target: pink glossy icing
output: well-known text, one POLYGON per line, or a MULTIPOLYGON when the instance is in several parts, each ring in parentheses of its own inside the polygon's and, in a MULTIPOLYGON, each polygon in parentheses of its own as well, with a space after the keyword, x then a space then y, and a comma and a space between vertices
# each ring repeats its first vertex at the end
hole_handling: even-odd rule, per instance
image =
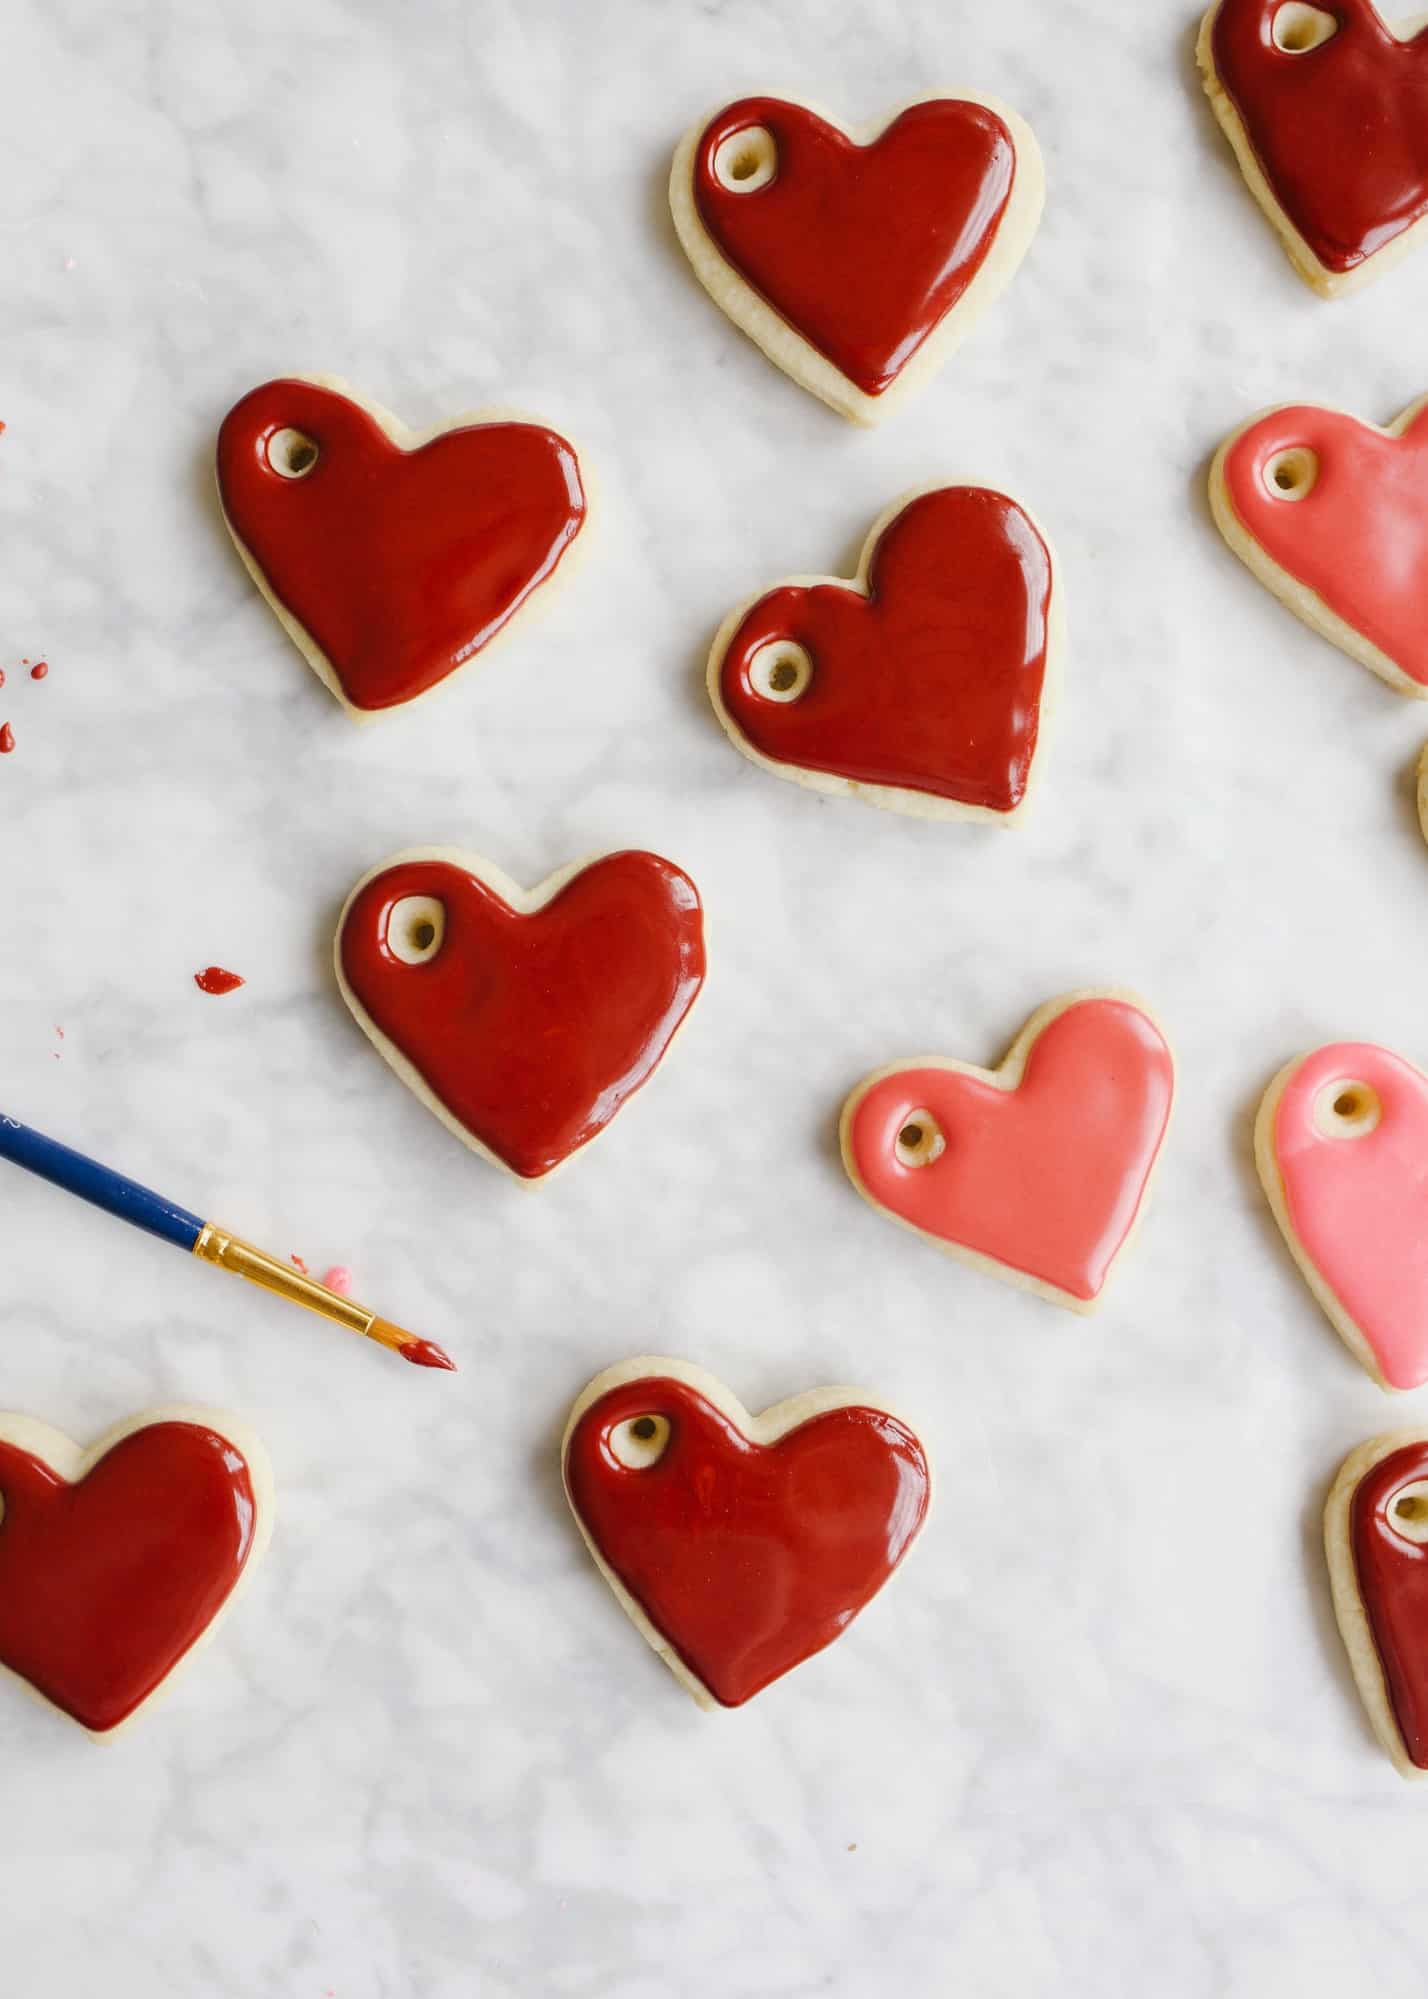
POLYGON ((1296 406, 1271 413, 1249 427, 1227 452, 1223 471, 1233 510, 1242 526, 1274 562, 1420 684, 1428 681, 1428 407, 1398 439, 1345 413, 1312 406, 1296 406), (1301 499, 1277 495, 1266 470, 1279 452, 1305 446, 1319 457, 1318 479, 1301 499))
POLYGON ((1302 1060, 1281 1093, 1273 1124, 1273 1147, 1290 1224, 1304 1254, 1367 1342, 1389 1387, 1409 1389, 1428 1381, 1428 1078, 1394 1053, 1370 1044, 1342 1043, 1325 1046, 1302 1060), (1338 1137, 1320 1130, 1313 1115, 1319 1095, 1347 1081, 1367 1084, 1380 1099, 1381 1115, 1376 1127, 1357 1137, 1338 1137))
POLYGON ((847 1140, 859 1179, 876 1203, 928 1234, 972 1250, 1084 1302, 1097 1297, 1136 1220, 1168 1123, 1174 1091, 1173 1057, 1156 1023, 1128 1000, 1092 998, 1075 1001, 1045 1026, 1029 1050, 1022 1080, 1011 1091, 981 1077, 932 1066, 907 1066, 873 1084, 855 1106, 847 1140), (897 1155, 898 1134, 918 1109, 933 1114, 946 1140, 943 1154, 923 1166, 904 1165, 897 1155))

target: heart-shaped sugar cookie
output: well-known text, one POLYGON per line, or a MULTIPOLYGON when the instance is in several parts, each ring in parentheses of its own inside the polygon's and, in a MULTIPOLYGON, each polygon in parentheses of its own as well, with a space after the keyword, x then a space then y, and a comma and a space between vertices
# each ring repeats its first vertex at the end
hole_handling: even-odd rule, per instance
POLYGON ((251 575, 304 657, 347 710, 361 720, 426 694, 485 651, 522 609, 568 571, 571 551, 586 522, 589 504, 576 453, 567 440, 536 422, 492 412, 465 416, 420 435, 337 381, 290 378, 267 383, 244 397, 225 418, 217 443, 217 479, 226 522, 251 575))
POLYGON ((716 712, 735 746, 764 768, 817 790, 856 794, 879 806, 924 817, 1013 820, 1022 809, 1041 759, 1062 651, 1061 599, 1053 557, 1043 534, 1018 503, 984 488, 946 486, 903 497, 873 526, 855 578, 793 578, 726 617, 710 653, 707 685, 716 712))
POLYGON ((1373 1439, 1355 1450, 1341 1467, 1327 1501, 1324 1520, 1325 1540, 1335 1611, 1357 1684, 1374 1730, 1402 1775, 1416 1780, 1428 1773, 1428 1432, 1409 1430, 1373 1439))
POLYGON ((1078 1311, 1092 1310, 1140 1217, 1169 1122, 1174 1092, 1174 1062, 1164 1034, 1140 1001, 1116 991, 1087 991, 1049 1002, 1030 1019, 1000 1067, 992 1071, 948 1059, 903 1063, 878 1071, 853 1090, 842 1112, 841 1137, 844 1164, 855 1187, 874 1206, 966 1262, 1078 1311))
POLYGON ((1262 583, 1302 620, 1402 693, 1428 697, 1428 403, 1419 399, 1385 430, 1340 411, 1309 405, 1284 405, 1254 419, 1221 445, 1210 472, 1210 498, 1215 520, 1227 543, 1262 583))
POLYGON ((924 1522, 930 1501, 930 1471, 922 1445, 904 1422, 856 1390, 838 1388, 810 1391, 753 1417, 715 1378, 683 1362, 645 1357, 608 1370, 586 1386, 571 1412, 561 1450, 566 1494, 592 1555, 636 1626, 701 1705, 738 1706, 840 1636, 896 1570, 924 1522))
POLYGON ((394 1070, 464 1143, 529 1184, 541 1180, 596 1137, 654 1071, 701 989, 705 971, 702 905, 692 880, 673 864, 649 852, 622 851, 574 864, 527 892, 482 858, 431 848, 411 851, 382 864, 355 887, 339 920, 335 953, 339 988, 362 1028, 394 1070))
POLYGON ((784 371, 847 417, 869 424, 942 363, 1015 272, 1036 230, 1045 192, 1039 151, 1029 127, 1006 107, 977 97, 927 97, 868 127, 848 132, 802 103, 756 95, 726 106, 686 135, 672 163, 670 198, 676 230, 699 279, 718 304, 784 371))
POLYGON ((1315 1296, 1351 1351, 1385 1389, 1409 1389, 1428 1381, 1428 1078, 1399 1055, 1368 1043, 1333 1043, 1294 1060, 1275 1077, 1262 1102, 1256 1124, 1256 1158, 1267 1198, 1293 1255, 1315 1296))
POLYGON ((1233 146, 1249 186, 1274 225, 1299 273, 1323 296, 1339 295, 1363 285, 1409 252, 1428 224, 1428 35, 1420 17, 1395 32, 1369 0, 1217 0, 1203 20, 1198 57, 1215 113, 1233 146))
POLYGON ((263 1449, 228 1419, 196 1408, 156 1409, 117 1427, 86 1452, 47 1426, 23 1417, 0 1414, 0 1666, 94 1735, 106 1735, 131 1720, 214 1629, 266 1547, 271 1525, 271 1481, 263 1449))

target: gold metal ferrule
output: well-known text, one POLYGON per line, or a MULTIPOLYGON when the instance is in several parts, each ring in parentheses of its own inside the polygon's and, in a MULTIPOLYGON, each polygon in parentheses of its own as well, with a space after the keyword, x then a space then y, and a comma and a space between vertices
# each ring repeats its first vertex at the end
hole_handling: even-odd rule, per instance
POLYGON ((251 1283, 297 1303, 359 1335, 367 1336, 377 1315, 369 1309, 328 1289, 290 1264, 282 1262, 253 1245, 210 1224, 205 1224, 194 1244, 192 1255, 243 1277, 251 1283))

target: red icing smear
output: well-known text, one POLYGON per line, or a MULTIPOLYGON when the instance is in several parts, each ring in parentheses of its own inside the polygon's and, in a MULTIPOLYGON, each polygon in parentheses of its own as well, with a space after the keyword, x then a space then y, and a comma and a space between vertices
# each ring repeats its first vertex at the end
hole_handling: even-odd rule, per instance
POLYGON ((1428 1548, 1397 1532, 1391 1524, 1391 1506, 1402 1487, 1428 1478, 1428 1443, 1413 1443, 1390 1454, 1366 1474, 1355 1489, 1350 1510, 1350 1537, 1359 1593, 1384 1673, 1389 1702, 1410 1760, 1420 1768, 1428 1769, 1428 1548))
POLYGON ((39 661, 31 668, 30 676, 32 680, 39 681, 47 677, 50 668, 47 661, 39 661))
POLYGON ((418 1337, 398 1349, 402 1357, 413 1364, 422 1367, 456 1371, 455 1364, 442 1348, 433 1342, 418 1337))
POLYGON ((228 994, 241 987, 246 983, 243 977, 218 966, 211 966, 194 975, 194 982, 203 993, 220 996, 228 994))
POLYGON ((1333 0, 1329 8, 1340 25, 1331 39, 1304 53, 1281 50, 1272 39, 1273 20, 1283 0, 1224 0, 1211 33, 1215 69, 1244 126, 1249 143, 1281 207, 1322 265, 1337 274, 1352 270, 1428 213, 1428 33, 1400 43, 1368 0, 1333 0))
POLYGON ((216 1432, 190 1423, 162 1422, 137 1431, 115 1444, 80 1483, 70 1485, 34 1455, 0 1440, 0 1662, 87 1728, 99 1733, 117 1726, 149 1696, 207 1628, 237 1583, 252 1545, 257 1504, 246 1463, 234 1446, 216 1432))
POLYGON ((363 888, 345 917, 339 945, 343 974, 359 1005, 459 1123, 522 1177, 539 1178, 596 1135, 651 1074, 701 988, 705 971, 701 905, 694 884, 680 869, 650 852, 624 851, 595 861, 575 875, 544 908, 519 914, 480 878, 449 862, 417 860, 390 867, 363 888), (433 897, 445 907, 445 937, 433 956, 418 964, 403 963, 387 941, 393 910, 406 897, 433 897))
POLYGON ((938 100, 907 108, 870 146, 860 146, 803 106, 772 98, 750 97, 729 106, 707 125, 694 154, 694 196, 702 223, 724 256, 780 315, 870 397, 883 393, 976 276, 994 240, 1012 190, 1017 158, 1009 129, 992 110, 962 101, 938 100), (776 142, 777 164, 773 179, 749 192, 735 192, 716 177, 713 162, 720 146, 738 132, 763 126, 776 142))
POLYGON ((344 396, 309 383, 285 379, 253 390, 224 419, 217 446, 218 483, 227 519, 278 599, 325 655, 351 704, 369 710, 399 705, 435 685, 483 649, 533 591, 551 576, 585 520, 586 502, 574 449, 556 433, 527 422, 491 422, 450 431, 413 451, 400 449, 362 407, 344 396), (294 479, 274 471, 267 458, 268 440, 291 426, 318 445, 311 471, 294 479))
POLYGON ((863 783, 914 789, 998 812, 1016 807, 1025 791, 1037 743, 1052 591, 1052 561, 1039 534, 1015 502, 982 488, 948 488, 916 498, 881 532, 869 571, 870 596, 844 585, 786 586, 772 591, 749 610, 724 656, 719 689, 726 710, 750 744, 767 758, 863 783), (757 689, 750 674, 751 660, 762 644, 779 639, 796 641, 810 653, 814 667, 807 689, 796 700, 779 702, 757 689))
POLYGON ((894 1571, 922 1524, 929 1501, 930 1475, 921 1444, 904 1425, 881 1410, 852 1406, 812 1417, 769 1447, 753 1442, 698 1390, 678 1380, 650 1376, 608 1391, 582 1415, 567 1445, 564 1476, 573 1506, 603 1560, 697 1679, 722 1706, 737 1706, 839 1636, 894 1571), (620 1463, 609 1442, 616 1426, 648 1414, 665 1416, 671 1428, 665 1451, 652 1465, 634 1470, 620 1463))

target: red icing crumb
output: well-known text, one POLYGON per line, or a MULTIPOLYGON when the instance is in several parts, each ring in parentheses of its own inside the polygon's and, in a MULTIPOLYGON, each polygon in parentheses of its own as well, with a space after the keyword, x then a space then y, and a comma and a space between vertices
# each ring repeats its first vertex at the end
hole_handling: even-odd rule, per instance
POLYGON ((7 425, 2 421, 0 421, 0 434, 3 434, 7 427, 7 425))
POLYGON ((31 679, 36 681, 44 679, 50 670, 47 661, 41 660, 31 667, 30 675, 31 679))
POLYGON ((303 1258, 296 1253, 291 1253, 289 1260, 301 1274, 310 1275, 309 1268, 303 1258))
MULTIPOLYGON (((194 974, 194 981, 201 991, 213 995, 225 995, 244 985, 245 981, 241 976, 215 965, 194 974)), ((0 747, 4 747, 2 738, 0 738, 0 747)))
POLYGON ((11 725, 7 722, 0 729, 0 754, 7 754, 13 751, 15 747, 15 739, 11 725))
POLYGON ((344 1297, 351 1295, 353 1280, 352 1272, 346 1266, 334 1266, 326 1271, 321 1280, 324 1287, 344 1297))

